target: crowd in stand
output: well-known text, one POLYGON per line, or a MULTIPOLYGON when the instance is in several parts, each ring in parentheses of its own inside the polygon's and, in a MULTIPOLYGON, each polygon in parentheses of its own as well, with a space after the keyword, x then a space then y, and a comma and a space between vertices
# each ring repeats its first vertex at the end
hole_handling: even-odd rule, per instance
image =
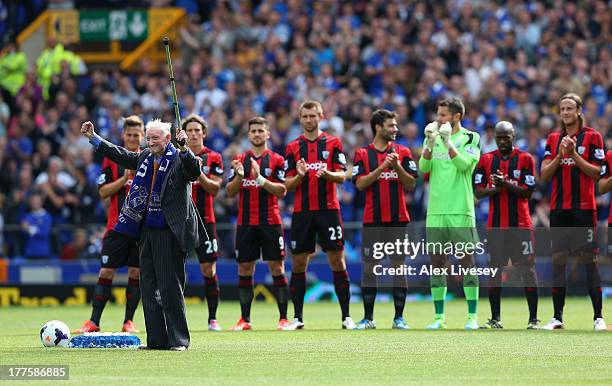
MULTIPOLYGON (((557 98, 569 91, 583 96, 585 123, 601 132, 608 148, 612 148, 611 47, 610 15, 606 1, 509 1, 505 2, 477 1, 420 2, 412 1, 265 1, 257 2, 221 2, 191 14, 180 34, 180 56, 173 58, 181 114, 200 113, 208 122, 207 146, 222 153, 225 163, 248 146, 245 132, 247 120, 259 114, 267 118, 272 129, 271 149, 284 155, 285 145, 301 133, 295 110, 304 99, 322 100, 325 113, 324 130, 341 138, 349 160, 356 149, 371 142, 370 115, 376 107, 397 111, 401 135, 397 141, 410 147, 416 158, 421 152, 424 125, 434 118, 436 101, 446 96, 459 96, 467 105, 463 126, 481 133, 482 153, 495 149, 493 125, 501 119, 512 121, 518 133, 517 146, 529 151, 540 165, 547 134, 558 127, 557 98)), ((91 145, 80 134, 80 123, 91 119, 100 135, 120 145, 123 117, 136 113, 146 121, 157 117, 173 122, 169 79, 163 67, 156 68, 144 58, 133 73, 87 69, 79 58, 58 42, 52 41, 34 64, 28 62, 15 44, 6 43, 0 62, 0 195, 1 223, 19 225, 22 232, 5 232, 2 254, 34 257, 63 254, 66 258, 95 256, 94 236, 79 229, 78 238, 56 226, 66 224, 83 227, 87 224, 104 222, 105 209, 95 190, 101 160, 94 156, 91 145), (26 251, 31 239, 49 240, 55 225, 50 252, 26 251)), ((364 199, 349 181, 339 188, 344 222, 361 220, 364 199)), ((422 178, 407 200, 413 221, 424 220, 428 185, 422 178)), ((547 185, 533 195, 532 210, 536 227, 548 225, 547 185)), ((232 222, 237 213, 236 203, 221 191, 215 202, 217 222, 232 222)), ((478 204, 477 222, 485 222, 487 201, 478 204)), ((283 212, 289 221, 291 196, 284 200, 283 212)), ((600 197, 602 219, 606 217, 607 197, 600 197)))

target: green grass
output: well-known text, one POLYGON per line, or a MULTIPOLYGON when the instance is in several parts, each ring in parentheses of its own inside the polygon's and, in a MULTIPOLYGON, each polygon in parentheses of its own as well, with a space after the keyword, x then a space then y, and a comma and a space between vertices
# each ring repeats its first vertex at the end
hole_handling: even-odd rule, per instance
MULTIPOLYGON (((405 314, 412 331, 391 331, 392 303, 377 304, 375 311, 379 329, 367 331, 341 331, 340 326, 339 307, 332 303, 307 304, 305 308, 306 330, 294 332, 274 332, 277 316, 276 305, 259 302, 254 304, 252 317, 255 331, 213 333, 206 331, 206 305, 188 305, 188 314, 193 346, 186 352, 43 348, 37 334, 44 322, 53 319, 63 320, 74 330, 89 316, 90 307, 32 308, 5 308, 0 310, 0 364, 66 364, 70 366, 70 381, 91 384, 129 383, 154 385, 183 384, 401 384, 413 383, 469 384, 612 384, 612 334, 608 332, 596 333, 592 332, 592 311, 588 297, 569 299, 566 306, 566 331, 525 331, 527 311, 524 299, 503 299, 502 315, 506 330, 463 332, 467 307, 462 299, 447 304, 448 331, 426 331, 421 329, 433 319, 433 306, 428 302, 407 303, 405 314)), ((103 330, 118 330, 122 321, 123 307, 107 306, 102 321, 103 330)), ((224 302, 219 309, 220 323, 226 330, 239 318, 239 304, 224 302)), ((552 309, 550 298, 544 298, 540 305, 541 319, 549 319, 552 309)), ((482 298, 479 311, 480 323, 486 321, 488 306, 487 300, 482 298)), ((362 316, 362 304, 352 304, 355 321, 362 316)), ((135 323, 144 330, 142 311, 139 307, 135 323)))

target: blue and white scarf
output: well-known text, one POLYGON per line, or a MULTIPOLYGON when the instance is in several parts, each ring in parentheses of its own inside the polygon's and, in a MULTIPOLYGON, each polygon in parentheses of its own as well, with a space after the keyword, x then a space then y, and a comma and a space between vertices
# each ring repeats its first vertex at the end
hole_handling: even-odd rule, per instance
POLYGON ((144 216, 146 214, 145 224, 150 227, 155 228, 163 228, 165 224, 164 218, 161 206, 161 192, 165 174, 169 167, 177 152, 176 148, 170 143, 169 143, 163 156, 162 156, 152 189, 151 188, 151 183, 154 167, 154 158, 153 154, 149 154, 141 164, 132 182, 131 188, 118 216, 118 221, 114 228, 115 231, 137 238, 139 237, 141 224, 144 216), (151 191, 151 197, 148 196, 151 191))

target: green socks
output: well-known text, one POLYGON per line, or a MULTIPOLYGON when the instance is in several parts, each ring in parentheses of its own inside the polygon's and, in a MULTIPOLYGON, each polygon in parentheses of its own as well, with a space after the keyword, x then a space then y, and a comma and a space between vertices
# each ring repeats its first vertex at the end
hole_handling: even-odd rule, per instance
POLYGON ((432 275, 430 279, 431 290, 432 298, 434 304, 435 312, 435 318, 444 320, 444 301, 446 296, 447 290, 447 284, 445 275, 432 275))
MULTIPOLYGON (((447 292, 447 283, 445 275, 432 275, 430 279, 431 291, 432 298, 434 305, 436 319, 444 319, 444 303, 447 292)), ((468 317, 472 317, 476 318, 479 295, 479 281, 477 276, 473 275, 465 275, 463 278, 463 284, 465 296, 468 307, 468 317)))
POLYGON ((467 302, 468 308, 468 317, 476 317, 478 301, 479 297, 479 281, 477 276, 473 275, 465 275, 463 278, 463 284, 465 296, 467 302))

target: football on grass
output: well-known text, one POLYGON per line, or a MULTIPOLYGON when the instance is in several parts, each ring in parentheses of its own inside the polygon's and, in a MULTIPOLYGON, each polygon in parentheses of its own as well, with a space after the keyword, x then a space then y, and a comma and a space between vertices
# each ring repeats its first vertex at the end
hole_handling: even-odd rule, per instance
POLYGON ((40 331, 40 337, 42 344, 46 347, 68 347, 70 339, 70 331, 68 327, 64 322, 57 320, 53 320, 44 324, 40 331))

